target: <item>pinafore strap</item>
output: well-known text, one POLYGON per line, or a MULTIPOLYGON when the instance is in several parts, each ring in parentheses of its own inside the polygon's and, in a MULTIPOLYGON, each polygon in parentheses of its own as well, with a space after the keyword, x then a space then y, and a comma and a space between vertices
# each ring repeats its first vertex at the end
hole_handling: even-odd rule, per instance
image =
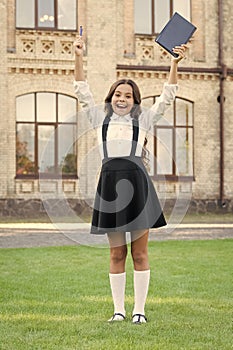
MULTIPOLYGON (((137 119, 132 118, 133 132, 132 144, 131 149, 130 156, 135 156, 137 146, 139 131, 139 124, 137 119)), ((108 116, 104 119, 102 127, 102 137, 103 147, 104 159, 108 158, 107 145, 106 146, 107 140, 107 133, 110 120, 110 119, 108 116)))

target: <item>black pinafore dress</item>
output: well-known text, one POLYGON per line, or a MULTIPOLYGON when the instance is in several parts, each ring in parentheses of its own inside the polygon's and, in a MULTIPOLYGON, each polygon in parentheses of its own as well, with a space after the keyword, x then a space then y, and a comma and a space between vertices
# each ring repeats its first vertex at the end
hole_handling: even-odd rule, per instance
POLYGON ((139 127, 138 120, 132 118, 133 132, 133 136, 130 156, 122 157, 108 157, 107 146, 107 134, 110 118, 105 117, 102 127, 102 137, 104 157, 102 162, 102 166, 96 193, 92 219, 91 234, 103 234, 113 232, 132 232, 132 231, 165 226, 166 222, 153 184, 143 163, 142 158, 135 155, 137 146, 139 131, 139 127))

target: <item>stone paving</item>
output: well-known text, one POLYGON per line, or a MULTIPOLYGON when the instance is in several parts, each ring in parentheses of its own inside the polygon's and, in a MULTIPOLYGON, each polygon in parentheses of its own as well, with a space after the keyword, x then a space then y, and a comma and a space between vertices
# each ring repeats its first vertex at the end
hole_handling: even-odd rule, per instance
MULTIPOLYGON (((35 247, 58 246, 62 246, 79 245, 104 247, 108 244, 106 235, 89 235, 89 224, 42 224, 38 223, 36 224, 0 224, 0 248, 20 248, 35 247)), ((165 227, 157 230, 153 229, 150 232, 150 240, 156 241, 175 240, 200 240, 233 238, 233 224, 181 224, 176 227, 171 225, 165 227)), ((127 233, 128 242, 129 241, 129 237, 127 233)))

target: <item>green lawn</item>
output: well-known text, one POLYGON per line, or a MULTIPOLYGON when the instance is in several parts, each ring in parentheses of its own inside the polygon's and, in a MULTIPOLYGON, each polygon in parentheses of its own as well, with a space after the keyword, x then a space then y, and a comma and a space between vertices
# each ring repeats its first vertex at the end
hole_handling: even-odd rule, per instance
POLYGON ((127 275, 126 306, 128 318, 125 322, 112 324, 106 322, 113 310, 108 279, 108 249, 78 246, 23 249, 0 249, 0 350, 84 350, 146 349, 151 350, 187 350, 191 349, 202 350, 224 350, 233 349, 232 322, 233 298, 232 278, 233 264, 233 240, 208 241, 185 241, 149 242, 149 249, 151 268, 151 282, 146 311, 149 321, 146 325, 137 326, 131 324, 130 316, 133 306, 132 267, 131 258, 127 262, 127 275))

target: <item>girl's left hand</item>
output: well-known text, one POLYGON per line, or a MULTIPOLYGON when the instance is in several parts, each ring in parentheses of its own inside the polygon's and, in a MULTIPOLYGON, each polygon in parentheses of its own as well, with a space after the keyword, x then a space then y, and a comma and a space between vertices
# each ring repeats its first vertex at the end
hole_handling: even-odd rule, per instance
POLYGON ((175 46, 177 47, 173 48, 173 52, 179 55, 177 58, 173 57, 172 58, 173 61, 177 63, 182 60, 185 57, 185 53, 188 48, 188 46, 184 44, 180 45, 182 46, 175 46))

